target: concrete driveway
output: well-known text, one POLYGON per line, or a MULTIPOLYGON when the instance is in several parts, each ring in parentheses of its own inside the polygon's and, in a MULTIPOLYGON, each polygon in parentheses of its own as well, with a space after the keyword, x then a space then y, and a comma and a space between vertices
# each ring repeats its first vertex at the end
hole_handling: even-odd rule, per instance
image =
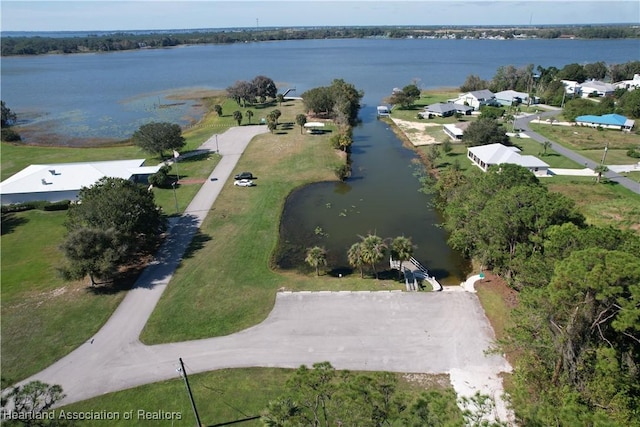
POLYGON ((338 369, 424 373, 450 373, 456 389, 470 395, 479 390, 500 400, 499 372, 510 372, 510 365, 500 355, 485 355, 495 337, 475 294, 465 292, 409 293, 397 292, 316 292, 278 293, 273 311, 263 323, 229 336, 170 344, 146 346, 138 341, 130 342, 113 337, 109 343, 87 342, 67 357, 34 377, 48 383, 62 385, 67 397, 63 403, 70 403, 106 393, 162 380, 177 378, 178 358, 182 357, 190 374, 218 369, 260 366, 294 368, 327 360, 338 369))

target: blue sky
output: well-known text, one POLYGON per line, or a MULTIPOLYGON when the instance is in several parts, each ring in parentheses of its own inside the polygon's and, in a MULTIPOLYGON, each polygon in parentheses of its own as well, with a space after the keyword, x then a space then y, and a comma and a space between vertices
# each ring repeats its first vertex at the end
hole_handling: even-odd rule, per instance
POLYGON ((627 23, 640 23, 640 0, 612 0, 603 1, 563 0, 434 0, 338 1, 301 0, 285 1, 259 0, 247 1, 242 0, 228 1, 206 0, 176 1, 151 0, 133 1, 122 0, 102 1, 95 0, 73 1, 58 0, 40 1, 24 0, 16 1, 1 0, 1 30, 6 31, 74 31, 97 30, 173 29, 290 26, 371 25, 528 25, 627 23))

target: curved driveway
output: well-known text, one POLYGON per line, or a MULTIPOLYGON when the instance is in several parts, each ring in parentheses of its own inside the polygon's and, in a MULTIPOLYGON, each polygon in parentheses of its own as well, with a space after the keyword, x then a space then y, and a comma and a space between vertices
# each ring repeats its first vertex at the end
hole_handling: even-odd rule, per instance
MULTIPOLYGON (((557 110, 549 111, 539 114, 530 114, 517 118, 514 125, 516 128, 523 129, 526 135, 540 143, 548 140, 551 144, 551 149, 557 152, 557 153, 591 169, 595 169, 600 164, 560 145, 531 130, 529 123, 539 116, 542 119, 552 117, 558 115, 562 110, 557 110)), ((640 195, 640 183, 636 182, 613 171, 609 171, 602 174, 611 181, 615 182, 640 195)))
MULTIPOLYGON (((61 404, 65 404, 144 384, 177 377, 178 358, 183 358, 189 372, 202 372, 216 369, 253 366, 296 368, 302 364, 329 361, 338 369, 406 372, 415 373, 450 373, 455 388, 472 394, 477 390, 494 395, 500 407, 500 373, 512 369, 502 356, 484 354, 495 337, 475 294, 464 292, 417 293, 393 292, 278 292, 274 309, 265 321, 251 328, 229 336, 177 343, 148 346, 138 341, 141 331, 177 267, 193 235, 205 217, 248 143, 256 135, 267 130, 262 126, 232 128, 217 138, 223 158, 209 178, 180 219, 173 226, 154 263, 145 270, 111 317, 95 336, 68 355, 22 383, 37 379, 50 384, 60 384, 67 396, 61 404)), ((215 139, 211 138, 203 147, 215 150, 215 139)))

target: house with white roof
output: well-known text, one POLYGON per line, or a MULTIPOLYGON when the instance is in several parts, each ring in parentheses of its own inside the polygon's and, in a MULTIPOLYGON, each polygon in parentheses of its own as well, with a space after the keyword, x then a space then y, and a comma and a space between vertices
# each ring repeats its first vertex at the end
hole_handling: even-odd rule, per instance
POLYGON ((623 80, 619 82, 614 83, 615 88, 618 89, 634 90, 635 89, 640 88, 640 74, 634 74, 633 79, 629 80, 623 80))
POLYGON ((72 163, 31 165, 0 183, 0 203, 4 205, 36 201, 43 201, 56 202, 64 200, 75 201, 81 188, 91 186, 104 177, 110 177, 121 178, 138 182, 146 182, 147 177, 159 171, 161 165, 147 167, 143 166, 145 159, 72 163))
POLYGON ((450 102, 445 103, 436 103, 426 106, 418 115, 423 118, 428 117, 447 117, 452 116, 458 113, 466 115, 470 115, 473 110, 473 108, 469 106, 461 104, 457 104, 450 102))
POLYGON ((581 92, 581 86, 577 81, 567 80, 561 80, 565 90, 565 93, 572 96, 579 95, 581 92))
POLYGON ((457 123, 447 124, 443 125, 443 132, 453 140, 462 140, 465 131, 472 122, 455 122, 457 123))
POLYGON ((512 90, 505 90, 495 94, 495 100, 500 104, 504 106, 511 106, 515 104, 529 104, 529 94, 512 90))
POLYGON ((467 105, 477 110, 484 105, 490 105, 495 103, 495 95, 490 91, 486 89, 482 90, 474 91, 462 94, 451 102, 458 104, 467 105))
POLYGON ((600 96, 598 97, 608 96, 613 94, 616 88, 613 84, 603 82, 594 80, 590 80, 582 83, 581 85, 581 96, 584 98, 591 96, 600 96))
POLYGON ((549 165, 534 156, 528 155, 523 155, 519 154, 520 150, 515 147, 508 147, 498 143, 485 145, 470 147, 468 149, 468 157, 473 163, 486 172, 490 166, 498 165, 507 163, 519 165, 528 169, 537 176, 548 176, 549 165))

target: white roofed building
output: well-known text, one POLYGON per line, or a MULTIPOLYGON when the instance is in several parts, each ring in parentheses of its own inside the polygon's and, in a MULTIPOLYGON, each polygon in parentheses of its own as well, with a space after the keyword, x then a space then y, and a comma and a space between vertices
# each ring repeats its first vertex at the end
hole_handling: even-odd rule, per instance
POLYGON ((498 143, 471 147, 468 148, 468 158, 485 172, 492 166, 506 163, 519 165, 528 169, 537 176, 544 176, 548 175, 549 165, 536 157, 529 155, 523 155, 519 154, 519 149, 515 147, 508 147, 498 143))
POLYGON ((91 186, 104 177, 111 177, 146 182, 147 177, 159 171, 161 165, 149 167, 142 166, 146 159, 129 160, 31 165, 0 183, 0 196, 2 205, 21 203, 32 201, 43 201, 55 202, 65 200, 75 201, 81 188, 91 186))

